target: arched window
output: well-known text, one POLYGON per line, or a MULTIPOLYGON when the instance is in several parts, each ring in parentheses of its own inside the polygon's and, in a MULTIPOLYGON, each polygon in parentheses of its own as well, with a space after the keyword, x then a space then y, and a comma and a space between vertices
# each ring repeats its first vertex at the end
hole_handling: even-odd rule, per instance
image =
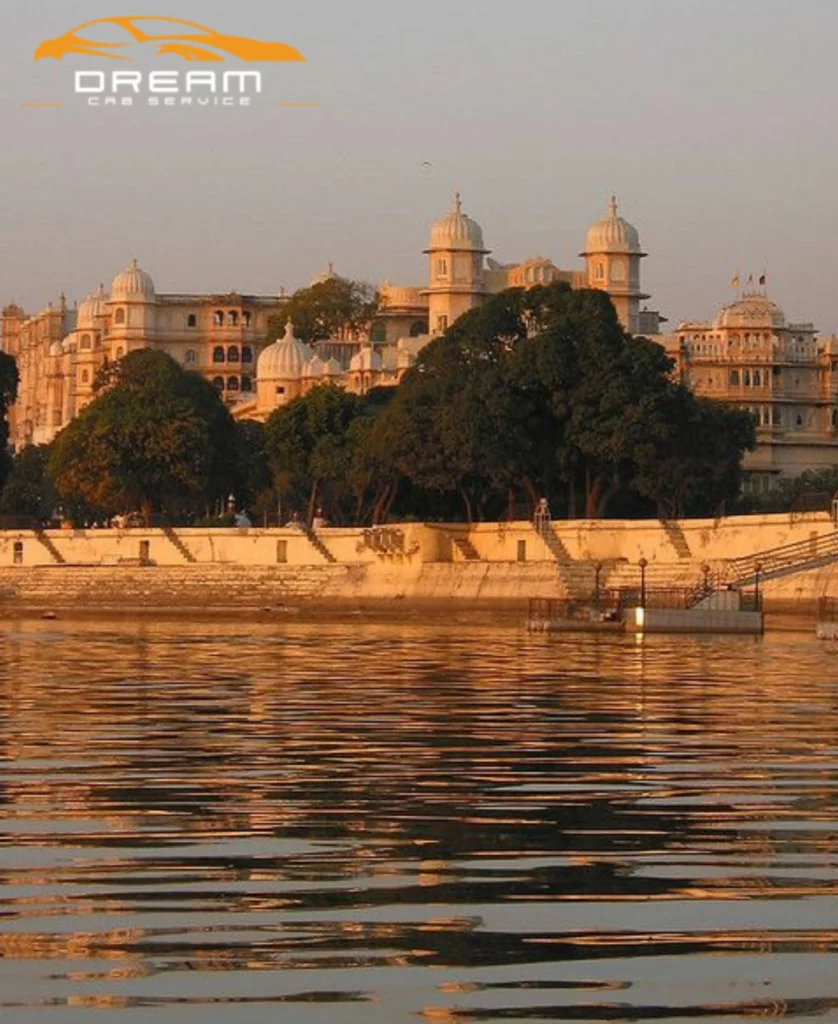
POLYGON ((117 308, 115 312, 114 319, 114 323, 117 325, 124 325, 126 322, 126 312, 124 308, 117 308))
POLYGON ((248 328, 252 325, 252 313, 249 311, 244 311, 242 315, 243 321, 243 325, 248 328))
POLYGON ((804 425, 804 419, 803 415, 798 413, 795 420, 797 428, 802 428, 804 425))
POLYGON ((214 387, 220 392, 224 392, 225 383, 223 377, 215 377, 212 382, 214 387))
POLYGON ((437 259, 436 264, 436 277, 441 278, 446 277, 448 273, 448 263, 446 259, 437 259))
POLYGON ((740 376, 738 370, 731 370, 729 377, 729 382, 730 386, 737 387, 740 385, 740 376))
POLYGON ((190 314, 187 319, 187 327, 193 329, 197 327, 197 316, 194 314, 190 314))
POLYGON ((252 378, 248 376, 243 376, 241 379, 241 390, 244 392, 250 392, 253 390, 252 383, 252 378))
POLYGON ((249 346, 243 346, 241 354, 241 360, 243 364, 248 364, 253 362, 253 349, 249 346))
POLYGON ((218 346, 213 349, 213 364, 221 364, 225 363, 225 352, 223 347, 218 346))
POLYGON ((751 378, 750 371, 746 369, 743 372, 743 386, 748 387, 751 385, 751 378))
POLYGON ((188 365, 193 365, 197 363, 197 352, 191 349, 186 352, 185 359, 185 363, 188 365))
POLYGON ((239 379, 236 377, 230 377, 227 381, 227 392, 238 392, 240 389, 239 379))
POLYGON ((85 385, 89 383, 90 377, 88 370, 83 370, 81 374, 81 383, 85 385))
POLYGON ((753 370, 753 387, 761 387, 761 374, 759 370, 753 370))
POLYGON ((80 348, 83 349, 91 349, 91 335, 86 334, 81 337, 80 348))
POLYGON ((228 326, 238 326, 239 322, 239 316, 238 312, 232 311, 228 313, 228 326))
POLYGON ((240 360, 240 355, 239 350, 237 346, 229 346, 227 352, 227 361, 230 363, 238 363, 240 360))
POLYGON ((213 320, 214 326, 219 327, 223 326, 224 322, 224 315, 223 311, 217 311, 214 313, 213 320))
POLYGON ((417 321, 410 327, 410 337, 420 337, 428 333, 428 328, 426 323, 417 321))

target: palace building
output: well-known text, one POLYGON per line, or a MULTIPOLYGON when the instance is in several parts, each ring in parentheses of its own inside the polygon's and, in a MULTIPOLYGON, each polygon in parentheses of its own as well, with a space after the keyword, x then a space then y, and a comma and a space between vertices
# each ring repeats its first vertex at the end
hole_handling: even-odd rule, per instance
MULTIPOLYGON (((11 439, 15 447, 50 442, 94 397, 98 372, 136 348, 162 349, 186 368, 200 373, 221 392, 237 417, 265 420, 274 409, 326 380, 361 394, 376 386, 396 386, 426 343, 489 296, 510 287, 530 287, 563 279, 576 288, 591 287, 607 290, 627 331, 658 333, 658 314, 641 310, 640 262, 644 257, 637 230, 619 215, 613 198, 604 217, 589 229, 584 253, 585 269, 562 271, 544 257, 505 265, 491 259, 481 226, 465 213, 458 194, 448 214, 432 226, 428 247, 427 287, 383 285, 380 290, 380 315, 367 336, 342 335, 309 347, 295 337, 292 324, 277 343, 266 345, 270 317, 279 313, 287 300, 283 292, 271 297, 236 293, 187 295, 159 293, 151 276, 134 261, 114 279, 108 291, 102 286, 71 310, 64 297, 32 317, 12 303, 2 311, 1 349, 16 358, 20 374, 19 398, 10 414, 11 439)), ((318 282, 335 275, 331 266, 318 282)))
POLYGON ((758 447, 745 455, 746 491, 758 494, 770 491, 779 475, 796 476, 805 471, 838 466, 838 338, 819 339, 813 323, 791 323, 763 289, 745 292, 733 303, 723 308, 712 323, 682 322, 673 335, 658 339, 673 359, 681 379, 698 395, 720 400, 750 412, 756 420, 758 447))

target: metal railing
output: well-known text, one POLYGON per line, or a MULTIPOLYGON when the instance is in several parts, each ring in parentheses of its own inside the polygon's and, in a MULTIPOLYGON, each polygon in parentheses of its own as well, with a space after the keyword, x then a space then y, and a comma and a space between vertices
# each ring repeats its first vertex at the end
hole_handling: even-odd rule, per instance
POLYGON ((723 581, 729 586, 739 586, 788 570, 803 568, 812 563, 834 559, 838 560, 838 531, 818 537, 771 549, 749 556, 730 560, 723 581))

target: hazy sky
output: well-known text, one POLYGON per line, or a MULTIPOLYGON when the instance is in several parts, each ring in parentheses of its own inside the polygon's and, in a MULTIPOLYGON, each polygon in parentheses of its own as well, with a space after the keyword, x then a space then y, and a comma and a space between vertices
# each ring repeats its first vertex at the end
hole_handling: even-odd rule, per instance
POLYGON ((33 312, 62 291, 79 300, 136 255, 162 291, 272 292, 305 284, 331 260, 344 275, 405 284, 426 283, 424 249, 431 221, 445 213, 456 188, 502 262, 545 255, 564 268, 576 267, 588 225, 603 214, 609 194, 617 192, 621 212, 639 228, 645 249, 644 284, 670 320, 709 317, 730 298, 732 273, 768 273, 770 293, 793 319, 813 319, 823 331, 837 330, 836 269, 838 138, 834 125, 838 82, 838 4, 833 0, 538 0, 423 0, 416 2, 158 0, 153 6, 115 0, 2 0, 0 83, 0 302, 16 299, 33 312), (220 32, 290 43, 306 54, 307 64, 263 65, 269 101, 249 110, 91 110, 71 96, 72 69, 103 66, 89 57, 33 62, 36 45, 95 18, 141 13, 195 20, 220 32), (21 102, 66 100, 60 109, 21 108, 21 102), (279 108, 274 102, 320 102, 319 108, 279 108))

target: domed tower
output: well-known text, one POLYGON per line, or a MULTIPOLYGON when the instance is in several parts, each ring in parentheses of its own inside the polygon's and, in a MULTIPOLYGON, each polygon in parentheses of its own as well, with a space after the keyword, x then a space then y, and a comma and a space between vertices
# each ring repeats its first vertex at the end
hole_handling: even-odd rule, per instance
POLYGON ((117 358, 135 349, 150 347, 154 342, 156 323, 156 298, 154 282, 147 272, 140 268, 135 258, 125 270, 114 279, 108 305, 111 316, 109 337, 112 358, 117 358))
POLYGON ((617 198, 612 196, 607 214, 588 230, 586 249, 581 255, 586 259, 588 288, 606 291, 611 298, 623 326, 630 334, 639 334, 640 302, 651 297, 642 292, 640 266, 641 261, 647 254, 642 251, 637 229, 617 214, 617 198))
POLYGON ((293 325, 289 322, 283 337, 264 349, 258 359, 256 388, 258 414, 267 416, 274 410, 300 396, 303 392, 303 382, 308 367, 314 357, 312 349, 295 337, 293 325))
POLYGON ((448 216, 436 223, 432 228, 429 247, 425 252, 429 257, 429 289, 421 293, 428 298, 430 331, 433 336, 442 333, 462 315, 483 302, 486 294, 484 271, 484 258, 490 251, 485 247, 482 229, 479 224, 463 213, 461 198, 458 192, 448 216))

